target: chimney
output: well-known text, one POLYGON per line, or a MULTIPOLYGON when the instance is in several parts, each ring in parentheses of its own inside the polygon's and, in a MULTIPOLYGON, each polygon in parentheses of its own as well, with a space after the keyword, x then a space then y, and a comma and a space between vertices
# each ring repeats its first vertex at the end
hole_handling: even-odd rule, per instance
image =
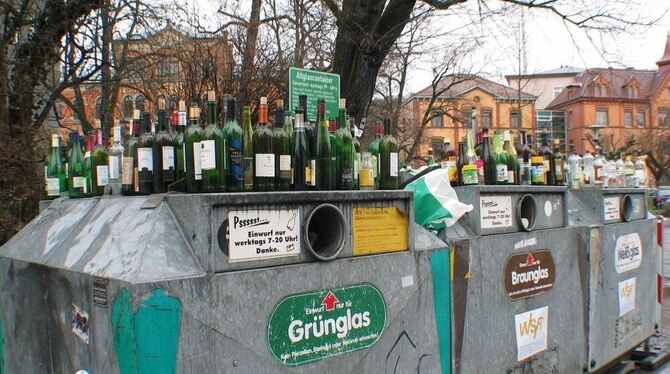
POLYGON ((664 51, 663 56, 657 63, 658 68, 659 66, 659 71, 665 71, 670 70, 670 30, 667 37, 664 51))

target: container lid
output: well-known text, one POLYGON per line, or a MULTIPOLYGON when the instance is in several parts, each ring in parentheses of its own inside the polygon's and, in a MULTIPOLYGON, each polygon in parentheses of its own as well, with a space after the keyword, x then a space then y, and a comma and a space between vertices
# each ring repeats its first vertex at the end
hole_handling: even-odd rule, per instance
POLYGON ((544 157, 540 156, 535 156, 531 157, 531 162, 536 163, 543 163, 544 161, 544 157))
POLYGON ((477 166, 475 165, 468 164, 463 166, 463 171, 475 171, 477 170, 477 166))

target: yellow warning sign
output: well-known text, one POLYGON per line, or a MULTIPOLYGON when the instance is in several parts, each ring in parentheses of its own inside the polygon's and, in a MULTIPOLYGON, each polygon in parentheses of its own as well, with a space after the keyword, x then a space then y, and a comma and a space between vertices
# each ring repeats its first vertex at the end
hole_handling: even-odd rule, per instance
POLYGON ((408 250, 408 216, 395 207, 360 207, 358 208, 353 208, 352 216, 353 244, 353 253, 355 256, 393 252, 408 250))

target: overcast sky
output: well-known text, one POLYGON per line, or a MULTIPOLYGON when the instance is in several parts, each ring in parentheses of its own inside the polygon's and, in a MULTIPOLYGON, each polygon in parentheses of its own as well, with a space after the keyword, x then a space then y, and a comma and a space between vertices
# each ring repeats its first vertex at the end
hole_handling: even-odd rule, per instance
MULTIPOLYGON (((640 6, 630 6, 631 18, 636 16, 660 18, 657 24, 643 31, 639 31, 633 34, 591 34, 592 41, 586 35, 584 31, 575 27, 568 27, 556 16, 544 10, 525 10, 524 17, 527 40, 526 57, 527 55, 526 74, 557 68, 564 65, 583 68, 602 67, 632 67, 640 69, 656 69, 656 63, 662 55, 670 25, 670 0, 626 0, 636 2, 640 6)), ((434 20, 430 26, 437 33, 454 30, 449 35, 459 34, 468 36, 477 35, 481 36, 477 51, 471 58, 473 69, 494 80, 504 83, 504 75, 519 73, 515 49, 517 45, 511 24, 517 22, 514 17, 488 17, 482 20, 478 17, 466 16, 467 10, 477 13, 479 2, 470 1, 465 4, 466 9, 451 8, 434 20)), ((429 55, 417 63, 416 67, 409 72, 408 92, 415 92, 430 84, 434 55, 429 55)), ((206 15, 216 12, 219 2, 210 0, 186 0, 206 15)), ((616 7, 616 1, 608 0, 569 0, 573 1, 585 1, 589 4, 596 4, 597 8, 616 7)), ((248 8, 250 0, 225 0, 239 5, 241 9, 248 8)), ((449 43, 449 37, 435 38, 434 43, 449 43)), ((484 4, 495 6, 502 2, 489 1, 484 4)))

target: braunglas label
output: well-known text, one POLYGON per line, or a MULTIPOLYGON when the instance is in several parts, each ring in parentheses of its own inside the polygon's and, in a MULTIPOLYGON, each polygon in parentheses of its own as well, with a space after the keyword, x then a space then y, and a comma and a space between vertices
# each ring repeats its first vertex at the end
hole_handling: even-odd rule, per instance
POLYGON ((96 167, 96 181, 98 186, 104 186, 108 184, 109 180, 108 166, 106 165, 99 165, 97 166, 96 167))
POLYGON ((109 177, 111 179, 119 179, 120 175, 119 176, 120 164, 120 157, 118 156, 110 156, 108 157, 109 177))
POLYGON ((517 352, 517 360, 521 361, 538 353, 547 349, 548 333, 548 305, 534 310, 515 315, 515 325, 517 352))
POLYGON ((133 172, 133 158, 131 157, 125 157, 123 158, 122 173, 122 184, 126 185, 130 185, 132 180, 133 172))
POLYGON ((201 157, 200 155, 201 162, 201 170, 212 170, 216 168, 216 159, 215 140, 204 140, 200 142, 201 146, 201 157))
POLYGON ((152 148, 143 148, 137 148, 138 158, 138 170, 148 169, 148 171, 153 171, 153 153, 152 148))
POLYGON ((202 180, 201 156, 201 147, 200 142, 196 142, 192 144, 194 145, 193 146, 194 158, 193 156, 194 164, 194 168, 195 180, 202 180))
POLYGON ((275 163, 274 154, 255 154, 255 175, 258 177, 275 177, 275 163))
POLYGON ((398 154, 394 152, 395 153, 390 153, 390 176, 393 177, 397 177, 398 175, 398 154))
POLYGON ((46 187, 48 195, 49 196, 58 196, 60 193, 60 183, 59 178, 46 178, 46 187))
POLYGON ((162 170, 167 170, 174 169, 175 167, 175 158, 174 147, 172 146, 162 146, 162 170))

